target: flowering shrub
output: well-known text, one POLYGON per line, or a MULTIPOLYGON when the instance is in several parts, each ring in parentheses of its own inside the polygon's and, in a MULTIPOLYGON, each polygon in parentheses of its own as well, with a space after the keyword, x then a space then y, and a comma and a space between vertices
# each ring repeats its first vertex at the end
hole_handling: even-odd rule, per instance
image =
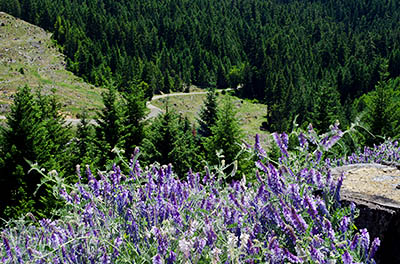
MULTIPOLYGON (((116 165, 110 173, 101 173, 96 177, 87 169, 88 184, 78 182, 73 186, 65 185, 59 177, 55 189, 66 203, 58 220, 43 219, 30 224, 23 220, 15 220, 1 231, 2 245, 0 255, 1 263, 201 263, 374 263, 373 257, 380 243, 378 237, 371 242, 367 229, 357 230, 352 222, 358 213, 353 203, 349 208, 341 206, 339 198, 343 177, 335 181, 329 173, 330 162, 321 162, 322 153, 329 150, 343 134, 335 125, 330 132, 320 137, 316 135, 310 126, 308 133, 298 133, 300 145, 298 156, 287 150, 289 138, 286 134, 274 135, 282 155, 278 164, 269 163, 267 154, 260 146, 258 136, 253 148, 257 158, 254 181, 248 183, 245 179, 227 184, 219 174, 206 169, 204 174, 188 172, 186 180, 179 180, 173 172, 171 166, 154 166, 144 169, 134 157, 129 164, 129 172, 124 174, 116 165)), ((368 161, 367 155, 388 151, 394 153, 380 156, 385 159, 395 156, 398 161, 398 146, 387 144, 353 157, 351 161, 368 161)))

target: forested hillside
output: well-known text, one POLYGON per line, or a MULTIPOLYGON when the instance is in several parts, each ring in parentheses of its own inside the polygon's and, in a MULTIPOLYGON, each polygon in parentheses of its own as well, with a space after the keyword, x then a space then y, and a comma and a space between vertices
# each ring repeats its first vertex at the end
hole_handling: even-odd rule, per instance
MULTIPOLYGON (((398 167, 400 159, 399 137, 400 133, 400 3, 396 0, 44 0, 0 0, 0 9, 51 31, 54 41, 41 42, 65 53, 68 69, 94 85, 103 87, 102 106, 96 112, 83 97, 79 116, 79 125, 67 124, 58 93, 49 93, 47 87, 33 91, 33 82, 22 83, 10 100, 11 104, 0 127, 0 263, 7 263, 262 263, 378 263, 385 251, 378 251, 380 244, 393 244, 392 236, 371 238, 366 228, 355 221, 365 203, 359 199, 343 202, 341 188, 346 186, 345 174, 337 175, 331 171, 338 166, 362 163, 380 163, 398 167), (187 91, 193 84, 208 89, 195 94, 204 94, 192 119, 177 111, 179 104, 169 99, 171 94, 162 95, 166 103, 152 118, 148 114, 148 101, 154 94, 187 91), (256 133, 263 129, 270 139, 256 135, 254 146, 245 141, 245 123, 253 117, 258 123, 249 127, 256 133), (262 103, 262 110, 246 112, 245 104, 262 103)), ((0 21, 0 42, 7 44, 0 54, 4 83, 18 75, 29 81, 28 72, 42 81, 38 85, 54 85, 34 67, 26 67, 22 59, 13 64, 13 56, 41 44, 28 37, 28 45, 15 47, 4 39, 18 28, 12 23, 0 21)), ((396 192, 395 177, 390 176, 390 189, 396 192)), ((390 222, 395 224, 399 221, 392 213, 390 222)), ((187 104, 195 105, 193 97, 188 97, 187 104)), ((69 86, 73 91, 87 88, 69 86)), ((378 178, 375 184, 387 184, 378 178)), ((18 34, 13 40, 22 42, 18 34)))
POLYGON ((394 0, 306 0, 258 0, 248 1, 226 0, 168 0, 164 1, 142 0, 131 1, 89 0, 0 0, 0 9, 39 25, 52 32, 68 58, 68 68, 96 85, 107 84, 112 80, 122 90, 134 80, 144 80, 149 86, 147 97, 153 93, 184 90, 187 84, 243 87, 238 93, 242 96, 259 99, 270 106, 268 130, 281 130, 289 129, 295 115, 299 115, 298 120, 300 124, 312 121, 317 129, 324 130, 328 124, 339 118, 345 125, 354 118, 353 99, 373 90, 383 75, 390 79, 400 75, 400 3, 394 0))

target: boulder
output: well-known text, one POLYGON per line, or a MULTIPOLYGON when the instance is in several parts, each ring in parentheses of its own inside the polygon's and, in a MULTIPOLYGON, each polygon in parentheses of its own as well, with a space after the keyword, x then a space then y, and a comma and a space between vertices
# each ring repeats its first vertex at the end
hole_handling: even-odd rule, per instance
POLYGON ((341 201, 344 203, 354 202, 360 211, 360 214, 355 223, 358 229, 367 228, 370 234, 371 242, 374 237, 379 237, 381 241, 381 245, 375 257, 376 263, 394 264, 400 263, 400 243, 397 242, 400 237, 400 171, 395 164, 385 165, 372 163, 370 164, 355 164, 338 167, 332 170, 332 174, 336 179, 343 173, 344 179, 341 191, 341 201))

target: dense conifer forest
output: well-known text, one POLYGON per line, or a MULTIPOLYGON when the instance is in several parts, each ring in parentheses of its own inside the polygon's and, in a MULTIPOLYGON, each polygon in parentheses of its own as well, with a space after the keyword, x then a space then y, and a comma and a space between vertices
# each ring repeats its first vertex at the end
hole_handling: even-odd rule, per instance
POLYGON ((55 45, 65 54, 68 69, 88 82, 104 88, 102 96, 103 107, 94 114, 83 108, 77 126, 67 124, 54 91, 32 90, 28 85, 18 88, 4 122, 0 126, 0 223, 1 230, 0 262, 6 263, 212 263, 372 263, 381 242, 379 238, 370 239, 369 232, 354 225, 358 212, 355 204, 342 204, 339 196, 345 177, 332 178, 331 169, 341 165, 372 162, 398 165, 400 160, 398 139, 400 131, 400 1, 394 0, 0 0, 0 10, 30 22, 52 32, 55 45), (157 117, 149 118, 146 103, 155 94, 188 91, 193 84, 208 92, 194 122, 167 106, 157 117), (243 129, 237 115, 237 102, 263 102, 268 108, 260 129, 270 132, 271 140, 262 143, 256 135, 254 145, 244 141, 243 129), (235 104, 232 95, 239 97, 235 104))
POLYGON ((298 114, 297 123, 305 124, 312 120, 315 127, 321 130, 327 129, 327 125, 338 119, 346 126, 358 115, 353 105, 355 99, 374 90, 377 82, 400 76, 400 3, 393 0, 312 0, 254 0, 250 1, 216 0, 119 1, 87 0, 0 0, 0 8, 55 33, 54 38, 68 58, 68 68, 96 85, 106 85, 113 81, 120 91, 139 80, 149 84, 144 96, 148 97, 155 93, 185 90, 188 84, 223 87, 242 87, 237 92, 240 96, 257 99, 269 105, 267 129, 271 131, 284 131, 290 129, 294 117, 298 114))

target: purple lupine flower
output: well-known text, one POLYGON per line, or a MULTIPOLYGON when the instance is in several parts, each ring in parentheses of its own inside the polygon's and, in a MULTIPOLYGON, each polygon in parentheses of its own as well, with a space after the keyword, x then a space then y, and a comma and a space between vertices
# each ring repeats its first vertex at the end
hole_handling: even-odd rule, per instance
POLYGON ((30 239, 28 235, 26 235, 25 238, 25 246, 24 244, 25 248, 28 248, 29 244, 29 239, 30 239))
POLYGON ((345 234, 347 231, 349 227, 350 222, 350 218, 348 216, 344 216, 340 223, 340 225, 339 230, 343 233, 341 234, 345 234))
POLYGON ((321 173, 317 171, 315 175, 315 180, 314 180, 317 187, 321 189, 325 186, 324 185, 322 181, 322 177, 321 173))
POLYGON ((337 182, 336 188, 334 196, 335 196, 335 200, 339 203, 340 203, 340 192, 343 182, 344 178, 344 174, 342 173, 337 182))
POLYGON ((300 196, 300 188, 298 184, 291 184, 288 186, 289 196, 293 202, 293 204, 298 210, 302 204, 302 200, 300 196))
POLYGON ((205 239, 201 238, 199 238, 197 237, 194 244, 194 248, 200 256, 203 250, 206 245, 207 241, 205 239))
POLYGON ((292 218, 294 223, 297 230, 301 232, 305 232, 306 231, 308 227, 307 223, 306 223, 301 215, 297 213, 295 209, 292 206, 290 213, 291 211, 291 218, 292 218))
POLYGON ((33 254, 34 255, 32 248, 31 250, 31 248, 27 248, 28 255, 30 260, 32 261, 34 258, 33 254))
POLYGON ((317 209, 313 200, 307 195, 306 195, 304 200, 307 207, 307 210, 310 216, 315 220, 317 218, 318 214, 317 209))
POLYGON ((322 198, 317 198, 317 207, 320 213, 322 213, 322 215, 324 215, 328 217, 330 217, 329 211, 327 210, 324 200, 320 199, 322 198))
POLYGON ((279 172, 276 170, 274 166, 270 165, 269 167, 269 171, 267 179, 267 183, 273 193, 277 195, 283 193, 284 189, 284 187, 280 178, 279 172))
POLYGON ((79 184, 78 189, 81 194, 82 198, 84 198, 86 200, 92 200, 92 195, 84 189, 82 185, 80 185, 79 184))
POLYGON ((357 232, 353 238, 352 242, 350 244, 350 250, 354 251, 358 247, 360 236, 357 232))
POLYGON ((316 161, 314 161, 318 164, 321 160, 321 158, 323 153, 322 152, 318 150, 318 152, 317 150, 315 154, 316 156, 316 161))
POLYGON ((282 142, 286 150, 288 148, 289 140, 288 135, 286 133, 282 133, 281 136, 282 142))
MULTIPOLYGON (((88 184, 91 189, 92 189, 95 196, 99 196, 100 194, 100 185, 98 181, 93 177, 90 177, 89 180, 88 184)), ((87 170, 90 171, 89 167, 87 167, 87 170)), ((91 171, 90 174, 91 176, 91 171)))
POLYGON ((66 202, 68 203, 72 203, 73 201, 72 197, 68 194, 64 188, 61 188, 59 191, 60 196, 65 199, 66 202))
POLYGON ((368 252, 370 241, 370 237, 368 232, 366 228, 360 230, 361 232, 360 243, 361 241, 361 246, 364 251, 366 258, 368 254, 368 252))
POLYGON ((330 158, 326 158, 325 161, 325 167, 329 168, 332 167, 331 160, 330 158))
POLYGON ((55 232, 54 231, 51 235, 51 240, 53 245, 54 243, 54 246, 52 247, 57 248, 61 243, 62 245, 62 242, 59 237, 57 233, 55 232))
POLYGON ((103 247, 102 250, 103 254, 101 258, 102 264, 107 264, 111 263, 109 257, 108 257, 106 248, 103 247))
POLYGON ((321 139, 320 143, 325 149, 325 146, 329 138, 329 136, 325 134, 323 134, 327 136, 323 136, 325 137, 321 139))
POLYGON ((354 202, 351 202, 350 205, 350 210, 351 220, 353 221, 355 216, 355 212, 356 206, 354 202))
POLYGON ((25 262, 23 261, 21 251, 19 247, 17 246, 15 246, 15 251, 18 262, 18 263, 22 263, 21 264, 25 262))
POLYGON ((120 246, 121 246, 123 242, 121 238, 119 237, 117 237, 114 242, 114 253, 117 257, 119 255, 119 251, 118 250, 120 246))
POLYGON ((369 253, 368 260, 372 260, 374 258, 375 254, 379 247, 381 242, 379 238, 377 237, 373 240, 369 253))
POLYGON ((285 248, 284 251, 284 253, 286 257, 290 262, 291 263, 303 263, 303 260, 298 257, 290 252, 290 251, 285 248))
POLYGON ((81 204, 80 203, 80 196, 76 193, 74 193, 73 196, 73 203, 77 205, 81 204))
POLYGON ((173 264, 176 260, 176 253, 172 251, 170 251, 170 253, 167 259, 167 264, 173 264))
POLYGON ((163 261, 160 255, 158 254, 156 255, 152 258, 152 263, 155 264, 163 264, 163 261))
POLYGON ((215 233, 211 224, 210 223, 206 223, 205 228, 204 226, 204 230, 207 240, 207 246, 211 247, 217 239, 217 235, 215 233))
POLYGON ((301 149, 302 148, 306 148, 308 144, 307 140, 304 134, 301 132, 298 137, 301 149))
POLYGON ((252 243, 252 239, 248 239, 247 241, 246 248, 248 254, 250 255, 257 254, 259 249, 255 247, 254 246, 253 241, 252 243))
POLYGON ((158 244, 158 253, 162 255, 164 255, 166 252, 168 248, 168 241, 167 237, 162 234, 160 230, 156 227, 154 227, 154 233, 156 237, 158 244))
POLYGON ((256 167, 262 171, 266 173, 268 172, 268 168, 259 160, 255 162, 256 167))
POLYGON ((332 242, 333 241, 335 240, 335 233, 333 229, 332 230, 332 225, 330 221, 329 220, 325 218, 322 227, 323 225, 324 233, 328 234, 328 236, 332 242))
POLYGON ((328 150, 334 145, 342 138, 343 134, 343 132, 339 130, 337 134, 331 137, 328 142, 327 141, 325 145, 324 146, 324 147, 326 151, 328 150))
POLYGON ((257 181, 261 184, 263 184, 263 182, 264 182, 260 176, 259 172, 260 171, 256 170, 256 177, 257 181))
POLYGON ((287 134, 283 133, 279 135, 278 133, 273 133, 273 136, 275 141, 282 153, 284 157, 289 157, 289 155, 287 151, 288 147, 288 138, 287 134))
POLYGON ((343 264, 353 264, 353 259, 352 257, 347 250, 346 250, 342 256, 342 258, 343 264))
POLYGON ((121 171, 119 166, 117 166, 114 162, 113 167, 113 169, 110 175, 109 176, 113 184, 113 186, 117 186, 121 181, 122 177, 121 171))
POLYGON ((311 259, 317 263, 324 263, 324 256, 322 252, 318 249, 316 248, 312 245, 309 247, 311 247, 310 252, 311 259))
POLYGON ((254 148, 257 154, 258 154, 265 157, 267 154, 263 148, 261 146, 260 141, 259 134, 256 134, 255 139, 255 143, 254 148))
POLYGON ((235 205, 236 206, 241 209, 242 209, 242 206, 241 206, 236 198, 233 193, 230 193, 229 196, 230 199, 235 205))

